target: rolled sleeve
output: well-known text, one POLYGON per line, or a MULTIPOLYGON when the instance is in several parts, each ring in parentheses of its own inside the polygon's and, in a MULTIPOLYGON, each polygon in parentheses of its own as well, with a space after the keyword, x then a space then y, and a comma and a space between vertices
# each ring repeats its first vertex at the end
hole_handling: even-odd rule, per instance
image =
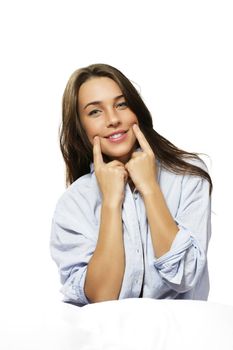
POLYGON ((90 302, 85 294, 84 289, 85 279, 86 275, 87 267, 84 267, 80 268, 67 279, 64 284, 60 291, 64 294, 65 298, 64 297, 64 301, 72 301, 81 306, 81 305, 85 305, 90 303, 90 302))
POLYGON ((181 196, 179 208, 176 216, 174 219, 178 225, 179 229, 169 251, 159 258, 154 260, 154 265, 157 270, 164 281, 170 288, 180 293, 186 292, 192 289, 198 282, 206 266, 207 260, 207 253, 208 245, 211 233, 211 198, 209 194, 209 184, 207 180, 203 178, 195 176, 189 176, 185 175, 183 180, 181 196))

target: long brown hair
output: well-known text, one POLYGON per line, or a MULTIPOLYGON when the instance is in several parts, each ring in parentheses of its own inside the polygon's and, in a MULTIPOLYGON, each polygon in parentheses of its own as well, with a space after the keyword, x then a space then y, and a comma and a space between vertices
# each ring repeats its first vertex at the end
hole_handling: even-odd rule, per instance
POLYGON ((141 129, 152 149, 156 157, 161 163, 162 166, 171 171, 178 174, 187 174, 200 176, 206 179, 210 185, 210 194, 212 190, 212 182, 208 173, 201 168, 188 162, 188 159, 201 160, 197 153, 187 152, 178 148, 173 144, 154 130, 152 117, 149 111, 135 87, 124 74, 114 67, 107 64, 93 64, 74 71, 67 83, 63 96, 62 105, 62 122, 59 129, 60 139, 60 147, 66 166, 66 185, 67 187, 80 177, 90 172, 90 164, 93 160, 93 149, 91 144, 80 121, 78 110, 78 94, 80 86, 89 79, 95 77, 108 77, 115 81, 119 86, 129 107, 136 115, 141 129))

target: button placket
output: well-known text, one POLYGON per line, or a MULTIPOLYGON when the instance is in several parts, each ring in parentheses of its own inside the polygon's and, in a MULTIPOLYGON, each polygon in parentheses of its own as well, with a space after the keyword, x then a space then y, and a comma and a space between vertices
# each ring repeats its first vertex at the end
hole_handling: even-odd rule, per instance
POLYGON ((136 201, 138 198, 138 191, 136 190, 133 191, 133 196, 136 201))
POLYGON ((139 193, 135 193, 137 190, 132 193, 129 187, 127 185, 125 200, 123 206, 123 210, 122 215, 126 225, 128 226, 128 230, 131 242, 132 242, 130 254, 131 254, 131 261, 133 261, 131 276, 133 276, 133 293, 136 297, 140 292, 144 273, 144 264, 143 260, 142 247, 139 217, 137 212, 140 210, 139 206, 138 197, 139 193), (137 201, 134 199, 138 199, 137 201))

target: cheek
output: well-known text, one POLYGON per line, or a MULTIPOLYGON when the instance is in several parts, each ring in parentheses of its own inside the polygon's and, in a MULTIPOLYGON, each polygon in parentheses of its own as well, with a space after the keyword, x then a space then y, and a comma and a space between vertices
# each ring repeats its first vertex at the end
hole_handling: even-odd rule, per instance
POLYGON ((139 124, 137 117, 134 113, 133 113, 131 117, 131 122, 132 126, 134 123, 139 124))
POLYGON ((96 128, 92 125, 86 125, 85 130, 87 135, 89 139, 90 140, 94 138, 94 137, 97 133, 96 128))

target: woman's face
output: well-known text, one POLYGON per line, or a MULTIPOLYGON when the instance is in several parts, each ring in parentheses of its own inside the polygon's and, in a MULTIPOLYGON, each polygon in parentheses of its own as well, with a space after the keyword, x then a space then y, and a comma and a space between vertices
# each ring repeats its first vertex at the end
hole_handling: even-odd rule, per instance
POLYGON ((132 128, 133 124, 138 122, 137 116, 132 112, 128 106, 120 88, 115 81, 107 77, 96 77, 91 78, 81 85, 78 96, 78 107, 81 123, 91 144, 93 145, 94 140, 93 140, 96 135, 100 137, 101 151, 111 160, 116 159, 125 164, 130 159, 132 152, 137 148, 136 138, 132 128), (108 139, 109 134, 122 131, 126 132, 121 139, 108 139))

